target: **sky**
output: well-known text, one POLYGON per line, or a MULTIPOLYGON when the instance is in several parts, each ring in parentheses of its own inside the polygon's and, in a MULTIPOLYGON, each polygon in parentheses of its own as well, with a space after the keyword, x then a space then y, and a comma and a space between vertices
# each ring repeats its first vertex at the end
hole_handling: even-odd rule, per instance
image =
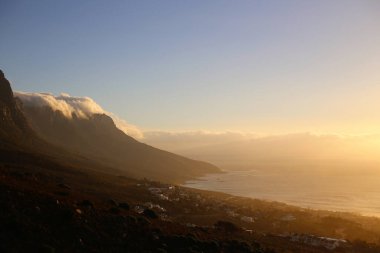
POLYGON ((0 67, 12 83, 14 90, 28 92, 50 92, 58 95, 62 92, 75 96, 88 96, 108 111, 113 113, 146 131, 228 131, 277 134, 299 132, 359 134, 380 133, 380 0, 325 0, 305 1, 301 0, 237 1, 176 1, 111 1, 89 0, 80 1, 20 0, 0 0, 0 67))

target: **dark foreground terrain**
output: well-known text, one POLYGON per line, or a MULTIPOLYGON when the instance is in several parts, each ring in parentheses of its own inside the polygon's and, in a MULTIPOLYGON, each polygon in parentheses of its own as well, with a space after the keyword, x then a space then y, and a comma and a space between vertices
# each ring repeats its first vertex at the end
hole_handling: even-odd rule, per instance
POLYGON ((144 180, 140 181, 60 164, 55 160, 34 154, 8 150, 6 154, 8 158, 13 156, 19 159, 7 159, 3 157, 0 167, 0 252, 380 252, 380 248, 375 244, 379 234, 380 222, 374 218, 367 218, 347 214, 348 218, 339 217, 343 214, 305 210, 280 204, 235 197, 229 195, 196 190, 144 180), (346 240, 337 240, 321 236, 338 237, 346 240))

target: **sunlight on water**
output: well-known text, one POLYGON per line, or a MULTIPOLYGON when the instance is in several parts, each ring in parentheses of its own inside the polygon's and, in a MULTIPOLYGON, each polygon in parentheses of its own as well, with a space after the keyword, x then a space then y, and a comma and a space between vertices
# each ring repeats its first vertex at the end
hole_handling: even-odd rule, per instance
POLYGON ((269 200, 282 202, 307 208, 328 210, 353 212, 371 216, 376 216, 380 217, 380 183, 380 175, 369 173, 346 173, 324 174, 312 172, 269 170, 237 170, 233 171, 227 171, 222 174, 211 174, 203 177, 196 180, 188 181, 185 186, 201 189, 219 191, 235 195, 269 200))

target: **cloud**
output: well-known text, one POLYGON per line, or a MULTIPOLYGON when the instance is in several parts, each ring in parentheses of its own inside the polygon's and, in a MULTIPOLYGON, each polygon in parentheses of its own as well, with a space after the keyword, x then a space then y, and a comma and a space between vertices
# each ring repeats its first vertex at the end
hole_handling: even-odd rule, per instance
POLYGON ((207 132, 203 131, 183 132, 157 132, 145 132, 143 141, 153 146, 183 155, 192 158, 211 162, 220 166, 228 164, 255 164, 263 162, 277 162, 278 166, 286 161, 290 164, 296 164, 302 161, 318 161, 314 164, 320 164, 321 160, 327 164, 332 161, 373 160, 379 161, 380 149, 380 135, 363 135, 357 136, 330 134, 301 133, 270 135, 259 135, 250 133, 228 132, 207 132))
POLYGON ((62 93, 58 96, 54 96, 53 94, 49 93, 36 93, 18 92, 14 92, 15 96, 21 99, 21 100, 25 106, 34 106, 40 107, 47 106, 51 108, 56 111, 61 111, 65 117, 71 119, 73 114, 74 114, 81 118, 88 118, 95 114, 105 114, 111 117, 118 128, 127 134, 135 138, 139 139, 143 138, 143 133, 138 127, 133 125, 122 119, 113 113, 106 111, 98 104, 91 98, 87 97, 77 97, 71 96, 66 93, 62 93))
POLYGON ((158 131, 148 131, 144 133, 144 137, 143 141, 151 145, 167 150, 175 152, 191 148, 195 148, 214 145, 243 141, 249 139, 258 137, 258 135, 249 133, 235 132, 226 131, 224 132, 200 131, 173 132, 158 131))
POLYGON ((142 139, 144 138, 144 134, 138 127, 134 125, 129 123, 123 119, 112 113, 108 112, 105 113, 112 118, 116 126, 121 130, 130 136, 131 136, 137 139, 142 139))

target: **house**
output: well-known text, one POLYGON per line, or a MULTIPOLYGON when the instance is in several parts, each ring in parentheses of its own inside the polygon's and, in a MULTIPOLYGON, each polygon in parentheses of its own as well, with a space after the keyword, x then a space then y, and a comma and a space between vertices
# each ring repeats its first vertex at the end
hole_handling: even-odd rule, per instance
POLYGON ((242 215, 241 219, 243 222, 252 223, 254 222, 254 218, 253 217, 243 216, 242 215))
POLYGON ((319 237, 312 235, 295 234, 290 237, 292 242, 300 242, 309 245, 319 247, 323 247, 330 250, 333 250, 347 243, 347 241, 342 239, 331 238, 325 237, 319 237))

